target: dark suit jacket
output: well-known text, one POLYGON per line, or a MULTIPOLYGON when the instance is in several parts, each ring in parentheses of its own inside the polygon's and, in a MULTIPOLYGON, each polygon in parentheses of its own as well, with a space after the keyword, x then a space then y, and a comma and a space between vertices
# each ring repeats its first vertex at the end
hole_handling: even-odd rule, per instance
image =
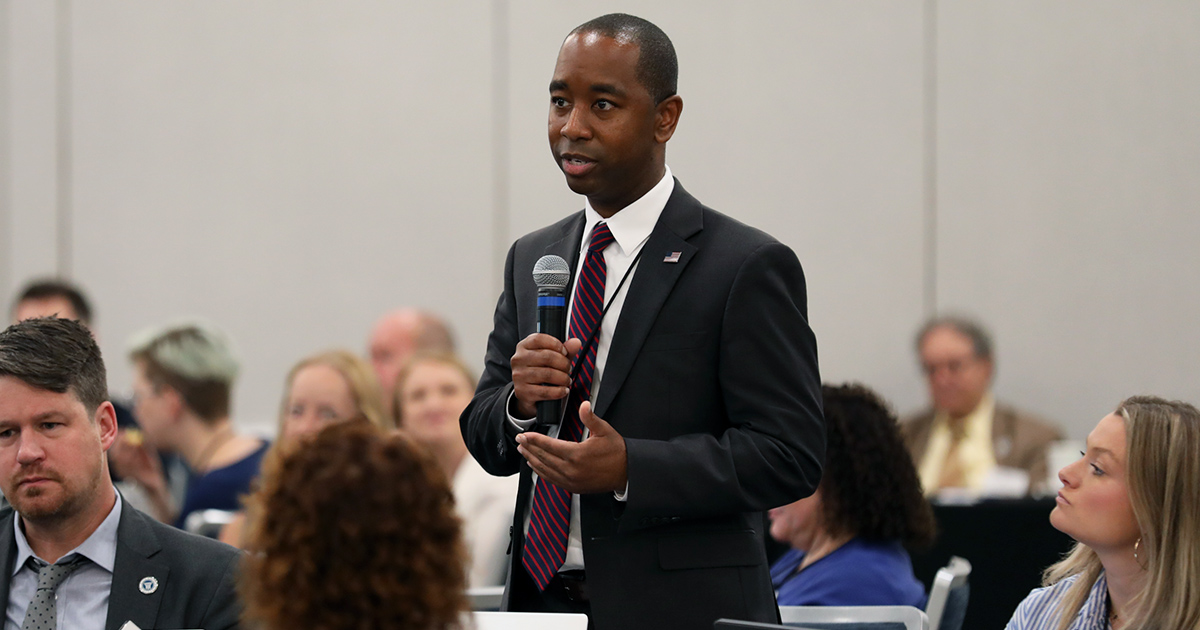
MULTIPOLYGON (((998 466, 1021 469, 1029 474, 1029 493, 1044 490, 1048 472, 1047 454, 1051 444, 1063 437, 1057 428, 1034 416, 1019 411, 1007 405, 997 402, 994 411, 992 435, 993 451, 998 466)), ((902 435, 917 467, 921 466, 933 427, 936 412, 930 408, 902 421, 900 427, 902 435)))
MULTIPOLYGON (((239 567, 240 553, 228 545, 186 533, 161 523, 123 502, 117 537, 117 547, 105 630, 117 630, 130 620, 144 630, 160 629, 188 629, 221 630, 238 628, 241 611, 236 595, 236 583, 239 567), (158 580, 158 588, 152 594, 143 594, 139 589, 140 581, 151 576, 158 580)), ((0 511, 0 552, 3 560, 0 564, 0 612, 7 607, 12 569, 16 554, 16 542, 13 532, 14 511, 9 507, 0 511)))
MULTIPOLYGON (((770 621, 779 619, 764 551, 761 511, 808 496, 819 482, 825 442, 815 339, 807 321, 805 279, 794 252, 765 234, 703 206, 677 184, 644 249, 616 326, 594 411, 626 438, 629 488, 628 502, 618 502, 611 492, 580 496, 581 527, 593 622, 599 630, 641 628, 710 628, 717 617, 770 621), (676 264, 663 261, 671 252, 682 252, 676 264)), ((474 399, 460 419, 472 455, 493 475, 521 474, 510 571, 521 571, 522 523, 531 497, 532 475, 507 431, 506 402, 512 390, 510 360, 519 341, 536 330, 536 289, 530 273, 537 258, 554 253, 576 264, 585 221, 582 211, 516 241, 507 256, 504 285, 488 346, 485 371, 474 399)))

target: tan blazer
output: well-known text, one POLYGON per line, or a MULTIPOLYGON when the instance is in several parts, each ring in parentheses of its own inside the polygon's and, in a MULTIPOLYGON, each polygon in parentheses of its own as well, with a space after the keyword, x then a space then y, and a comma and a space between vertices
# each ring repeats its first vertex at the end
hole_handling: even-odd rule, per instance
MULTIPOLYGON (((993 452, 998 466, 1017 468, 1027 472, 1030 480, 1029 493, 1044 489, 1047 476, 1047 457, 1049 446, 1054 442, 1063 438, 1059 429, 1039 418, 1019 411, 997 401, 993 421, 993 452)), ((900 431, 917 467, 921 466, 932 430, 935 413, 931 407, 901 421, 900 431)))

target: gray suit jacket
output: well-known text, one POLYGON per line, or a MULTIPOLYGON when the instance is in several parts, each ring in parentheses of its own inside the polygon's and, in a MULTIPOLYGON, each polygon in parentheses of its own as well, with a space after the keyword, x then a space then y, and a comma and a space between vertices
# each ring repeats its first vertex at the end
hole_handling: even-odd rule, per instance
MULTIPOLYGON (((241 611, 236 595, 236 584, 241 552, 222 543, 186 533, 158 522, 124 502, 118 527, 117 548, 105 630, 117 630, 130 620, 144 630, 161 629, 187 629, 222 630, 238 628, 241 611), (145 577, 156 577, 159 586, 152 594, 143 594, 138 587, 145 577)), ((12 568, 16 553, 16 542, 13 532, 14 512, 10 506, 0 510, 0 555, 0 612, 7 608, 12 568)))
MULTIPOLYGON (((581 527, 593 623, 600 630, 711 628, 717 617, 776 622, 778 615, 763 545, 762 511, 809 496, 819 482, 825 442, 815 338, 807 322, 805 277, 794 252, 768 235, 703 206, 677 184, 644 249, 616 326, 594 410, 626 439, 629 501, 618 503, 610 492, 580 496, 581 527)), ((472 456, 492 475, 521 475, 514 521, 511 571, 521 571, 522 527, 532 489, 531 472, 507 431, 506 401, 513 390, 510 363, 517 342, 536 330, 536 288, 530 274, 536 260, 548 252, 562 256, 575 268, 585 221, 582 211, 520 239, 510 249, 483 376, 474 399, 460 420, 472 456)))

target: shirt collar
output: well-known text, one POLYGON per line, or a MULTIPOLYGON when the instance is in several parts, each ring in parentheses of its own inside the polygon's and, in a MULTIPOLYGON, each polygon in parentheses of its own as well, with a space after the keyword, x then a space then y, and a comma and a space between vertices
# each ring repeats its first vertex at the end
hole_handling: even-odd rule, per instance
MULTIPOLYGON (((84 542, 63 557, 66 558, 74 554, 79 554, 111 573, 115 562, 117 531, 122 509, 122 499, 119 492, 115 492, 116 498, 114 505, 109 514, 84 542)), ((18 551, 11 575, 16 575, 25 565, 29 557, 36 557, 28 543, 20 524, 22 520, 18 517, 13 518, 15 537, 18 551)))
POLYGON ((670 168, 666 166, 664 176, 654 187, 640 198, 619 211, 607 220, 600 216, 585 198, 585 228, 580 250, 581 254, 585 252, 593 229, 597 223, 603 220, 607 223, 617 245, 621 250, 622 254, 628 256, 643 242, 649 237, 674 189, 674 180, 670 168))

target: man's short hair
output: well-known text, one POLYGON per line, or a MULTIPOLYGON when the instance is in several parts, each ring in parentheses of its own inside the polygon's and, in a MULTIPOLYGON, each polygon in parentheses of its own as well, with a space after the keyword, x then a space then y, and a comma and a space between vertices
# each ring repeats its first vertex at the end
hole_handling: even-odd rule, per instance
POLYGON ((157 388, 167 386, 179 393, 187 407, 203 420, 212 422, 229 416, 232 385, 238 374, 239 366, 229 342, 224 334, 212 327, 199 323, 174 324, 138 334, 130 345, 129 358, 143 367, 146 378, 157 388))
POLYGON ((32 387, 57 393, 72 392, 91 416, 108 397, 106 371, 99 348, 88 328, 78 321, 54 317, 28 319, 12 325, 0 333, 0 376, 14 377, 32 387))
POLYGON ((12 311, 15 313, 18 306, 28 300, 39 300, 55 298, 60 298, 69 302, 74 312, 83 323, 90 325, 92 318, 92 309, 90 303, 80 288, 65 280, 55 279, 39 279, 31 282, 24 288, 13 305, 12 311))
POLYGON ((930 319, 919 330, 915 340, 915 344, 918 354, 927 335, 935 329, 944 327, 952 329, 967 337, 970 341, 976 358, 989 361, 993 359, 993 343, 991 335, 983 325, 976 320, 962 315, 945 315, 930 319))
POLYGON ((570 34, 594 33, 623 42, 633 43, 639 47, 639 56, 636 70, 638 79, 651 95, 656 105, 677 93, 678 63, 674 47, 668 36, 656 25, 642 18, 622 13, 612 13, 592 19, 572 30, 570 34))

